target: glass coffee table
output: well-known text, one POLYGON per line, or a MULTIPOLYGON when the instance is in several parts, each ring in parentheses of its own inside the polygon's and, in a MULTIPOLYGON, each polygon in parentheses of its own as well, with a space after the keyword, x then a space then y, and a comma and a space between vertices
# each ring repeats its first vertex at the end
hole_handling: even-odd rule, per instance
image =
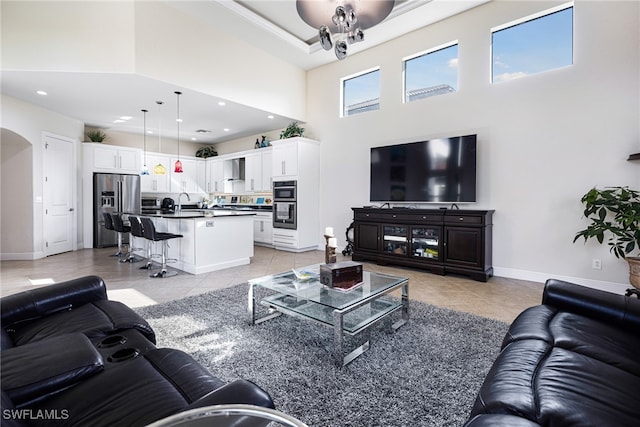
POLYGON ((314 321, 333 328, 333 354, 336 363, 341 366, 347 365, 369 348, 369 328, 398 311, 401 311, 401 318, 390 326, 394 331, 406 323, 409 317, 409 280, 406 278, 367 271, 363 271, 363 282, 355 288, 347 291, 327 287, 321 284, 319 278, 319 264, 297 269, 298 275, 291 271, 249 280, 248 307, 251 324, 255 325, 284 314, 314 321), (367 336, 365 342, 344 356, 344 335, 355 336, 364 332, 367 336), (256 295, 256 287, 273 291, 259 301, 256 295), (258 304, 267 307, 269 313, 258 318, 257 309, 258 304), (401 289, 401 298, 395 298, 387 294, 397 289, 401 289))

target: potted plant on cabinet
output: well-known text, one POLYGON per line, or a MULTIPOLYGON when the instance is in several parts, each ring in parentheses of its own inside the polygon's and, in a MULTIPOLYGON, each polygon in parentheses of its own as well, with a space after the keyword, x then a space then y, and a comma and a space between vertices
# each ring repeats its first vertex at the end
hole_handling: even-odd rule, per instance
POLYGON ((626 187, 609 187, 602 189, 592 188, 580 200, 585 206, 584 215, 591 223, 575 235, 574 242, 582 237, 585 241, 594 237, 601 245, 607 236, 611 252, 618 258, 624 259, 629 263, 630 271, 629 281, 635 288, 640 289, 640 192, 626 187))
POLYGON ((295 137, 299 137, 303 136, 305 129, 299 126, 299 122, 295 121, 286 126, 288 127, 280 133, 280 139, 285 139, 295 137))
POLYGON ((98 129, 94 129, 86 132, 86 135, 88 139, 92 142, 97 143, 101 143, 105 140, 106 140, 107 136, 102 130, 98 129))

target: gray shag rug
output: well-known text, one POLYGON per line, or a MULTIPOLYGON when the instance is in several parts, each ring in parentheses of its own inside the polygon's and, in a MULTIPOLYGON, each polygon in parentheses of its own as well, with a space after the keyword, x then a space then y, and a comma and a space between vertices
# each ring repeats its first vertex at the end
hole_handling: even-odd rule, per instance
POLYGON ((476 395, 497 354, 508 325, 503 322, 410 301, 410 321, 394 333, 387 327, 374 327, 371 333, 371 348, 344 368, 335 367, 332 357, 332 328, 284 315, 255 326, 249 324, 247 309, 248 283, 200 295, 144 308, 136 309, 151 325, 156 332, 159 347, 173 347, 189 353, 214 375, 226 381, 242 378, 255 382, 272 396, 277 409, 314 427, 347 426, 461 426, 467 418, 476 395))

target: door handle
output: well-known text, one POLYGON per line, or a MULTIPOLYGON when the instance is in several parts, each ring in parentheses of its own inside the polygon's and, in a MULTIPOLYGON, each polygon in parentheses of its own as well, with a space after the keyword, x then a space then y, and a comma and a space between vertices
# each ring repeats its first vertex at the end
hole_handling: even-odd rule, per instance
POLYGON ((69 208, 69 212, 72 212, 76 209, 73 208, 69 208))

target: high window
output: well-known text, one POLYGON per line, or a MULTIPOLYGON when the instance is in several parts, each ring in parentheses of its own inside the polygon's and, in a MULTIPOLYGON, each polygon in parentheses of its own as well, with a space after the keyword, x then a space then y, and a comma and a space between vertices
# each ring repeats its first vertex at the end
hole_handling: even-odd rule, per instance
POLYGON ((359 74, 341 79, 342 87, 342 108, 341 115, 344 117, 372 110, 378 110, 380 107, 380 71, 378 67, 377 69, 368 70, 359 74))
POLYGON ((455 41, 454 43, 443 46, 403 59, 404 81, 404 101, 405 103, 429 97, 453 92, 457 91, 458 85, 458 45, 455 41))
POLYGON ((497 83, 571 65, 573 64, 573 4, 566 4, 550 10, 492 29, 492 82, 497 83))

